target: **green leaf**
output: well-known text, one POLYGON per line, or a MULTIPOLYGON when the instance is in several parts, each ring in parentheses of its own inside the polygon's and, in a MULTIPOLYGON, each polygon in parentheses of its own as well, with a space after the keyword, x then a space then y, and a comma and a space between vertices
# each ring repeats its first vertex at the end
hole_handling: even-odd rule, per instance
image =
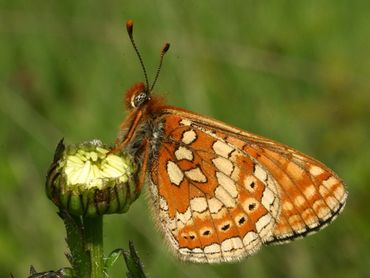
POLYGON ((134 245, 132 241, 129 241, 129 251, 124 251, 123 254, 126 264, 128 271, 126 274, 128 278, 145 278, 146 276, 143 269, 143 266, 139 257, 135 249, 134 245))
POLYGON ((105 268, 107 272, 117 261, 121 255, 123 255, 124 250, 122 248, 118 248, 114 250, 105 258, 105 268))

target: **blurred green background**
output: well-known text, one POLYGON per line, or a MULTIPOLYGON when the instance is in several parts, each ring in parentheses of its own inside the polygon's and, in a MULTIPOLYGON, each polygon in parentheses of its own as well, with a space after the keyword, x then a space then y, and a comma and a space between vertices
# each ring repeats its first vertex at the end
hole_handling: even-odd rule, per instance
MULTIPOLYGON (((210 266, 179 262, 167 249, 150 216, 144 196, 135 203, 127 214, 105 217, 105 246, 107 252, 117 247, 127 247, 129 238, 134 241, 150 277, 369 277, 370 261, 370 143, 370 0, 287 1, 183 1, 179 0, 153 1, 93 1, 57 0, 11 1, 0 0, 0 240, 0 277, 7 277, 11 271, 16 277, 25 277, 31 263, 40 271, 55 269, 68 265, 65 256, 64 228, 56 213, 56 209, 44 195, 44 179, 56 144, 62 136, 70 144, 98 137, 105 142, 113 142, 125 113, 122 101, 124 91, 135 82, 143 80, 139 64, 123 27, 126 20, 132 18, 135 22, 136 39, 148 68, 150 77, 154 76, 160 49, 165 41, 172 42, 156 91, 167 99, 168 103, 210 116, 239 127, 280 141, 319 159, 335 170, 348 184, 349 198, 343 214, 329 227, 317 234, 291 244, 264 248, 258 254, 239 263, 210 266)), ((123 265, 114 268, 117 278, 123 265)))

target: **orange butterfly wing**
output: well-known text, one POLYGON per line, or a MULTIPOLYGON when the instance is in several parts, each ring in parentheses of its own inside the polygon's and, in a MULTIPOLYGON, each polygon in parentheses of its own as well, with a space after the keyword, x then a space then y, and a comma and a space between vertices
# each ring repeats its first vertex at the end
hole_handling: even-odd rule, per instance
POLYGON ((347 193, 341 180, 323 164, 291 148, 264 138, 229 126, 222 123, 181 109, 165 107, 156 120, 163 121, 164 134, 158 149, 156 159, 150 163, 149 178, 155 209, 159 210, 159 219, 166 236, 174 249, 182 259, 198 262, 217 262, 238 260, 255 252, 264 244, 287 242, 321 229, 338 215, 345 203, 347 193))

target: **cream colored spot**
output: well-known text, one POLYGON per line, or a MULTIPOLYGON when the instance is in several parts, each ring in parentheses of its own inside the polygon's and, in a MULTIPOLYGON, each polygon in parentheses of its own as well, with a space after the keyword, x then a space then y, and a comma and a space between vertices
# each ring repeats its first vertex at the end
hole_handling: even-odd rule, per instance
POLYGON ((320 207, 324 206, 322 207, 326 207, 326 206, 325 202, 321 199, 316 200, 313 204, 312 207, 313 208, 315 212, 319 212, 317 211, 321 208, 320 207))
POLYGON ((188 248, 179 248, 179 253, 185 255, 189 255, 191 252, 192 251, 188 248))
POLYGON ((179 160, 185 159, 190 161, 193 160, 193 152, 188 149, 182 146, 180 146, 175 152, 176 159, 179 160))
POLYGON ((209 245, 204 248, 204 252, 207 256, 208 258, 208 256, 213 254, 217 256, 218 258, 218 254, 221 253, 221 249, 219 244, 214 243, 214 244, 209 245))
POLYGON ((335 185, 339 183, 341 183, 334 177, 332 176, 326 180, 321 183, 328 189, 333 188, 331 187, 335 185))
POLYGON ((305 199, 300 195, 299 195, 294 199, 294 203, 296 207, 300 207, 304 205, 305 203, 305 199))
POLYGON ((196 133, 193 129, 189 130, 183 133, 182 140, 183 143, 186 144, 190 144, 196 140, 196 133))
POLYGON ((323 201, 323 200, 319 199, 321 200, 317 200, 313 205, 314 210, 315 210, 317 215, 320 219, 325 220, 331 216, 331 212, 330 210, 323 201))
POLYGON ((191 251, 196 254, 201 254, 204 258, 204 252, 202 248, 195 248, 191 251))
POLYGON ((223 219, 225 219, 226 215, 228 215, 229 211, 224 205, 219 212, 212 214, 212 218, 213 220, 218 219, 218 220, 223 219))
POLYGON ((266 182, 269 189, 272 190, 275 195, 278 195, 278 192, 275 180, 273 179, 269 176, 267 176, 267 182, 266 182))
POLYGON ((187 249, 186 251, 184 250, 189 257, 193 261, 198 261, 200 262, 205 261, 205 255, 202 249, 200 248, 188 249, 186 248, 182 248, 179 250, 183 249, 187 249))
MULTIPOLYGON (((284 233, 285 234, 278 235, 277 238, 279 238, 281 240, 288 238, 292 236, 293 236, 293 232, 291 232, 292 229, 290 228, 288 229, 283 229, 285 230, 284 233)), ((279 241, 282 243, 287 243, 293 241, 290 239, 283 241, 279 241)))
POLYGON ((200 213, 206 211, 208 207, 207 200, 203 197, 196 197, 190 200, 190 206, 193 211, 200 212, 200 213))
POLYGON ((236 256, 240 256, 245 252, 244 245, 241 239, 242 238, 236 237, 232 237, 234 238, 231 238, 234 248, 233 253, 232 251, 234 257, 236 256))
POLYGON ((325 186, 321 185, 320 187, 319 185, 319 191, 320 195, 324 197, 324 196, 328 195, 329 191, 328 190, 325 186))
POLYGON ((267 181, 267 187, 271 192, 271 193, 273 196, 274 197, 269 208, 269 210, 272 214, 273 217, 276 217, 278 214, 280 210, 280 201, 278 197, 281 194, 277 193, 277 190, 275 182, 275 181, 268 176, 267 181))
POLYGON ((341 202, 345 201, 341 199, 343 199, 343 196, 345 200, 346 195, 345 197, 346 193, 343 186, 341 185, 339 185, 335 190, 333 193, 335 197, 339 200, 341 200, 341 202))
POLYGON ((267 174, 262 168, 260 165, 256 164, 255 167, 254 174, 257 178, 258 179, 262 182, 265 183, 265 181, 267 178, 267 174))
POLYGON ((287 201, 286 200, 283 204, 283 210, 288 211, 294 210, 292 209, 294 208, 291 202, 287 201))
POLYGON ((160 203, 159 201, 160 205, 160 209, 163 210, 168 211, 168 205, 165 199, 161 197, 160 198, 160 203))
POLYGON ((217 172, 216 175, 218 181, 221 186, 223 186, 226 191, 230 194, 232 198, 236 198, 238 195, 238 193, 235 182, 230 178, 224 174, 220 172, 217 172))
MULTIPOLYGON (((307 232, 307 228, 304 224, 304 227, 301 223, 293 222, 295 223, 291 224, 292 229, 298 234, 301 234, 305 232, 306 230, 307 232)), ((296 238, 300 238, 302 237, 298 237, 296 238)))
POLYGON ((270 214, 266 214, 257 220, 255 225, 256 227, 256 229, 261 238, 265 238, 271 231, 271 228, 274 223, 272 218, 270 214))
POLYGON ((180 168, 173 162, 172 161, 168 161, 167 166, 167 172, 169 176, 171 183, 172 183, 178 186, 183 181, 184 175, 180 168))
POLYGON ((331 210, 336 211, 338 209, 339 205, 338 201, 332 196, 328 196, 325 200, 328 206, 331 210))
POLYGON ((210 217, 207 209, 206 211, 201 212, 193 211, 193 216, 191 217, 196 218, 197 218, 201 220, 209 220, 209 216, 210 217))
MULTIPOLYGON (((194 262, 201 263, 205 263, 207 262, 207 258, 204 253, 188 253, 190 254, 186 254, 188 255, 184 257, 184 259, 194 262)), ((200 248, 195 248, 198 249, 200 248)))
POLYGON ((307 208, 309 209, 304 210, 302 214, 302 217, 307 226, 310 226, 308 227, 313 228, 317 226, 318 224, 318 220, 314 213, 313 212, 311 208, 307 208))
POLYGON ((290 225, 293 229, 293 230, 298 231, 301 229, 302 229, 302 220, 300 216, 295 214, 295 215, 290 216, 288 219, 288 221, 290 225))
POLYGON ((261 202, 264 207, 269 210, 270 210, 270 206, 274 203, 275 199, 275 197, 273 193, 270 189, 266 187, 263 193, 263 194, 261 202))
POLYGON ((193 181, 197 182, 201 182, 203 183, 207 181, 207 179, 206 177, 200 169, 198 166, 197 168, 195 168, 185 172, 185 175, 190 179, 193 181))
POLYGON ((222 209, 223 205, 219 200, 215 198, 212 198, 208 200, 209 209, 212 214, 216 214, 217 213, 222 209))
POLYGON ((182 125, 189 126, 191 125, 191 121, 187 119, 184 119, 180 121, 181 126, 182 125))
POLYGON ((234 238, 229 238, 224 240, 221 244, 221 250, 224 252, 229 252, 238 249, 243 249, 244 247, 243 243, 240 238, 236 237, 232 237, 234 238))
POLYGON ((322 168, 321 168, 317 166, 313 165, 309 168, 309 170, 310 174, 314 176, 317 176, 325 172, 324 171, 322 168))
POLYGON ((244 187, 250 192, 254 192, 256 190, 257 182, 256 178, 253 176, 246 176, 244 179, 244 187))
POLYGON ((233 170, 233 165, 231 161, 223 157, 218 157, 212 160, 212 161, 218 170, 222 172, 228 176, 230 176, 233 170))
POLYGON ((311 199, 314 195, 316 191, 315 186, 313 185, 309 185, 311 186, 306 187, 303 192, 305 196, 307 199, 311 199))
POLYGON ((233 208, 236 207, 236 203, 235 198, 231 197, 229 193, 223 188, 225 187, 218 185, 215 191, 215 195, 225 206, 229 208, 233 208))
POLYGON ((287 172, 295 179, 301 179, 304 174, 304 170, 296 165, 294 162, 289 162, 287 166, 286 167, 286 172, 287 172))
POLYGON ((302 220, 300 216, 296 214, 292 215, 291 215, 288 220, 289 223, 292 224, 295 222, 299 222, 299 224, 302 220))
POLYGON ((234 169, 231 175, 231 178, 236 181, 239 180, 240 173, 240 169, 235 165, 234 164, 234 169))
POLYGON ((191 216, 191 211, 192 210, 188 209, 183 213, 179 213, 177 210, 176 215, 176 221, 179 223, 180 222, 184 224, 186 224, 190 221, 192 214, 191 216))
POLYGON ((225 143, 221 141, 216 141, 213 145, 213 149, 215 152, 217 154, 226 158, 228 158, 228 156, 234 149, 232 147, 225 143))
POLYGON ((243 243, 246 249, 248 250, 252 250, 258 245, 260 245, 260 241, 257 233, 250 231, 243 237, 243 243))

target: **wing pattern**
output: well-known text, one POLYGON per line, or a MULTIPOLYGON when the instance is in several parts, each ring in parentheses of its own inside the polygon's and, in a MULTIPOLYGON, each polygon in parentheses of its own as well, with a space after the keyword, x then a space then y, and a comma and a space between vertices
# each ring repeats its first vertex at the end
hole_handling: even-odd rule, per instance
POLYGON ((188 113, 178 113, 165 113, 161 119, 164 125, 164 135, 148 175, 155 209, 159 211, 160 224, 168 240, 181 259, 199 262, 212 262, 235 261, 254 253, 264 244, 287 242, 318 230, 334 219, 343 207, 347 194, 341 181, 333 172, 321 163, 290 148, 259 136, 226 126, 221 123, 188 113))

